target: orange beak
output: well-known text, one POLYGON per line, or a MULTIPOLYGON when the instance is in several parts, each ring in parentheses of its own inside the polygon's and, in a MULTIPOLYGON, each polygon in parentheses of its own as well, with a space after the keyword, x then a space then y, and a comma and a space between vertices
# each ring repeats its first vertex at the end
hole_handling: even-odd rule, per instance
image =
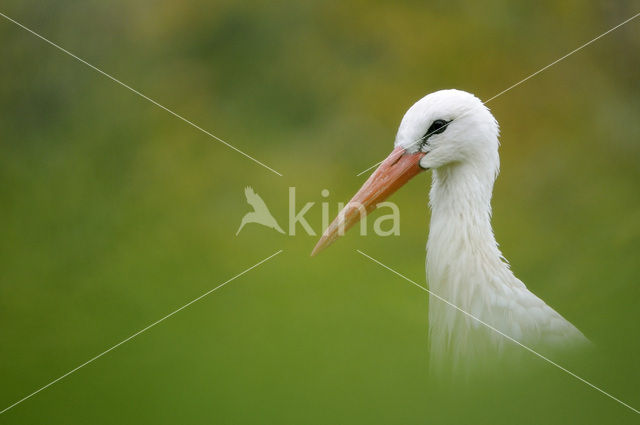
POLYGON ((374 172, 329 226, 324 233, 313 250, 311 256, 315 255, 331 244, 365 216, 375 209, 377 205, 385 200, 413 177, 424 170, 419 166, 419 161, 425 154, 421 152, 408 155, 403 147, 396 147, 374 172))

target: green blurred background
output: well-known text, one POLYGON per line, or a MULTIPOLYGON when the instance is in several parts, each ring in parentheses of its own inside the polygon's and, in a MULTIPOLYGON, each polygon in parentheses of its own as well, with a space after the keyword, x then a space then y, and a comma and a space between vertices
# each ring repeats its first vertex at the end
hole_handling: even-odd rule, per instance
MULTIPOLYGON (((0 416, 0 423, 30 424, 197 423, 235 424, 586 423, 639 423, 637 414, 536 358, 539 372, 521 381, 488 380, 459 392, 435 385, 428 376, 426 294, 356 253, 359 248, 423 284, 429 175, 418 177, 392 198, 401 208, 401 237, 348 236, 317 258, 308 258, 317 236, 286 236, 254 224, 234 235, 247 206, 242 189, 251 184, 286 229, 288 186, 296 186, 298 203, 316 202, 307 218, 318 229, 322 188, 330 190, 331 214, 365 181, 355 174, 387 155, 404 111, 424 94, 443 88, 460 88, 486 99, 638 12, 635 1, 546 1, 324 2, 136 1, 6 0, 1 11, 283 173, 276 176, 0 17, 0 410, 281 248, 285 252, 150 330, 0 416)), ((558 359, 562 364, 635 407, 640 407, 639 314, 640 230, 640 23, 638 19, 488 104, 501 125, 502 171, 495 188, 493 221, 497 238, 518 277, 595 341, 599 350, 586 360, 558 359)))

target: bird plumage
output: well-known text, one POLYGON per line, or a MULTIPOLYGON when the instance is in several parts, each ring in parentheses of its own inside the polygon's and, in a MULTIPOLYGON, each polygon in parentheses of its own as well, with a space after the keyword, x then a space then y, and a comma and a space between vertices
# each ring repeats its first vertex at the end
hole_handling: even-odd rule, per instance
POLYGON ((498 149, 499 125, 487 107, 472 94, 458 90, 442 90, 425 96, 408 109, 399 126, 393 151, 378 167, 328 228, 312 252, 313 256, 336 240, 340 234, 360 220, 360 206, 367 213, 421 171, 432 170, 432 183, 429 199, 432 212, 427 248, 426 272, 430 290, 429 319, 431 369, 437 372, 472 372, 489 359, 499 361, 505 357, 505 346, 518 346, 508 342, 510 338, 531 349, 564 349, 589 343, 582 333, 534 294, 514 275, 499 249, 491 225, 491 199, 500 164, 498 149))
MULTIPOLYGON (((427 248, 426 272, 430 290, 467 312, 527 346, 542 348, 566 347, 587 342, 585 336, 576 328, 534 294, 514 275, 499 249, 491 225, 491 201, 493 185, 499 171, 498 140, 498 124, 479 99, 465 92, 447 90, 435 93, 422 99, 406 119, 415 127, 416 117, 444 117, 452 122, 439 140, 432 140, 420 165, 433 169, 430 202, 432 213, 427 248)), ((499 358, 507 341, 501 335, 432 296, 429 305, 429 324, 431 351, 431 367, 435 370, 457 369, 462 371, 472 370, 479 359, 486 357, 499 358)), ((407 143, 402 131, 412 133, 401 126, 397 143, 407 143)))

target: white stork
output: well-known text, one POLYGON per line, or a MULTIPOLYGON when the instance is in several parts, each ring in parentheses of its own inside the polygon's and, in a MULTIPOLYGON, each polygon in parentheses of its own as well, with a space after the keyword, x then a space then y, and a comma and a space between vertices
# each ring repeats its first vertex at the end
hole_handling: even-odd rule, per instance
MULTIPOLYGON (((325 232, 313 251, 312 256, 326 247, 410 179, 424 170, 433 170, 430 195, 431 221, 427 247, 426 271, 429 290, 528 347, 556 347, 565 348, 589 342, 581 332, 534 294, 514 275, 499 249, 490 222, 492 189, 499 170, 498 139, 499 131, 498 124, 486 106, 472 94, 457 90, 442 90, 426 96, 413 105, 404 115, 396 137, 394 150, 379 166, 325 232)), ((430 364, 432 369, 454 369, 468 371, 485 358, 499 358, 507 342, 504 337, 431 295, 429 303, 430 364)))

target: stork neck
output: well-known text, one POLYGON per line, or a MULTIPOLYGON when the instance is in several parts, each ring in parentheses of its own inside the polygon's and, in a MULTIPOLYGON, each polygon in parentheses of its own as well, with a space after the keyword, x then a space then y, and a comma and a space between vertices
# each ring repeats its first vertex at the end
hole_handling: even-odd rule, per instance
POLYGON ((452 256, 470 250, 499 258, 500 256, 490 223, 491 213, 491 199, 495 174, 492 170, 484 169, 473 164, 454 164, 433 171, 433 182, 430 194, 430 202, 432 214, 429 238, 429 251, 436 250, 440 252, 449 252, 452 256))

